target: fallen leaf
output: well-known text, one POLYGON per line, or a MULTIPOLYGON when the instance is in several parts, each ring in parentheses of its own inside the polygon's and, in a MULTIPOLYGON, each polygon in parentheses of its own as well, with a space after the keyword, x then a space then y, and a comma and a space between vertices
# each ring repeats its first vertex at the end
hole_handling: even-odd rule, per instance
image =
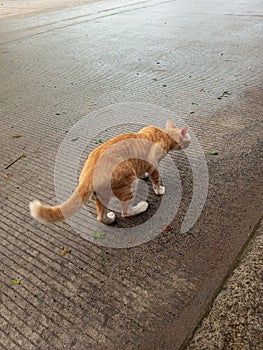
POLYGON ((192 102, 192 105, 198 105, 198 103, 192 102))
POLYGON ((105 238, 105 234, 103 233, 98 232, 94 232, 93 237, 97 239, 104 239, 105 238))
POLYGON ((208 154, 213 155, 218 155, 219 152, 216 150, 210 150, 209 152, 208 150, 208 154))
POLYGON ((22 154, 21 157, 23 159, 27 157, 26 154, 22 154))
POLYGON ((13 134, 12 138, 20 138, 24 135, 18 134, 14 135, 13 134))
POLYGON ((73 142, 79 139, 79 137, 77 137, 71 140, 73 142))
POLYGON ((130 242, 130 244, 135 242, 136 241, 136 237, 135 236, 131 236, 128 241, 129 244, 130 242))
POLYGON ((40 154, 42 152, 38 149, 32 151, 34 152, 32 153, 36 154, 40 154))
POLYGON ((6 173, 5 175, 4 173, 4 178, 9 179, 11 178, 11 175, 6 173))
POLYGON ((231 93, 227 91, 225 91, 222 93, 223 94, 216 98, 220 100, 224 97, 229 97, 227 96, 231 95, 231 93))
POLYGON ((168 225, 169 226, 164 226, 162 227, 162 231, 170 231, 174 228, 173 227, 168 225))
POLYGON ((104 142, 100 139, 98 140, 97 141, 96 139, 95 144, 100 144, 104 142))
POLYGON ((16 285, 20 284, 20 281, 16 279, 14 279, 13 278, 12 283, 16 285))
POLYGON ((65 247, 65 249, 64 247, 61 251, 61 255, 63 256, 70 251, 69 250, 69 249, 65 247))

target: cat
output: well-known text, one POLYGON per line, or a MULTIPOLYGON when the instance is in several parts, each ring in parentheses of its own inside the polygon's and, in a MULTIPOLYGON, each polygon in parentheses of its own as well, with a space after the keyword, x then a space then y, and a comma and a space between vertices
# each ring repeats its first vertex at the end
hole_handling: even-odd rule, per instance
POLYGON ((187 126, 181 129, 176 127, 171 119, 167 119, 165 130, 152 126, 143 127, 138 133, 128 133, 117 136, 105 142, 91 152, 86 161, 80 174, 78 186, 69 199, 60 205, 54 206, 42 205, 37 199, 29 203, 31 216, 42 223, 51 223, 64 220, 75 213, 90 199, 94 201, 97 211, 97 220, 102 223, 108 225, 115 221, 116 215, 112 212, 108 212, 107 205, 111 197, 114 196, 121 202, 122 217, 127 217, 136 215, 142 213, 148 209, 148 202, 142 201, 133 207, 134 188, 136 179, 141 178, 150 177, 155 195, 163 195, 166 189, 160 183, 160 177, 158 167, 160 160, 166 156, 169 151, 174 150, 182 150, 189 146, 190 142, 190 137, 187 126))

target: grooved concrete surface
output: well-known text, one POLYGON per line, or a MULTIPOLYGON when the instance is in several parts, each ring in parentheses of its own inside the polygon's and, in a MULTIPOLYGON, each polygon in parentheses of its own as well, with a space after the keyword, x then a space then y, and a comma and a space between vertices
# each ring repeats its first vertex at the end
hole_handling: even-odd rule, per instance
MULTIPOLYGON (((3 15, 0 19, 0 61, 1 174, 1 312, 0 343, 2 349, 166 349, 179 349, 191 335, 231 269, 238 254, 251 235, 262 214, 262 106, 262 12, 259 1, 147 1, 104 1, 53 10, 49 8, 27 14, 3 15), (123 249, 105 248, 85 240, 66 223, 46 226, 37 223, 29 217, 28 202, 35 198, 53 204, 56 200, 54 189, 54 167, 59 145, 73 124, 96 109, 120 102, 138 102, 159 105, 173 111, 184 119, 198 139, 206 154, 209 176, 209 190, 205 206, 198 221, 188 233, 180 233, 180 227, 192 197, 192 173, 186 158, 181 153, 175 156, 182 183, 183 194, 180 208, 171 224, 173 228, 172 232, 161 233, 153 240, 138 247, 123 249), (3 167, 22 154, 26 155, 7 169, 3 167), (69 247, 71 251, 64 256, 60 254, 62 247, 69 247), (210 149, 217 149, 219 153, 216 157, 207 154, 210 149), (21 284, 12 284, 16 278, 21 284)), ((114 116, 105 127, 105 132, 114 125, 114 116)), ((92 129, 92 118, 88 127, 92 129)))

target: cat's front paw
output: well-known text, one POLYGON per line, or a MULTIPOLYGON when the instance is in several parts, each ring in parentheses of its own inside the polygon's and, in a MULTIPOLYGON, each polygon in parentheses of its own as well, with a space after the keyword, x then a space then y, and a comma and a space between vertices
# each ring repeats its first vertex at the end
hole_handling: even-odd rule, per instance
POLYGON ((159 195, 163 195, 165 192, 165 187, 160 185, 160 186, 157 187, 153 187, 153 189, 155 193, 155 194, 159 195))

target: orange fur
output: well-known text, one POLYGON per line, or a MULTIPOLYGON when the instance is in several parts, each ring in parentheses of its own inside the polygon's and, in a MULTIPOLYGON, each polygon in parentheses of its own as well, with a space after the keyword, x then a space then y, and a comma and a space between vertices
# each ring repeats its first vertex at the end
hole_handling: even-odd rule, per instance
POLYGON ((115 219, 115 213, 107 213, 107 205, 110 198, 113 195, 120 200, 122 207, 122 216, 126 217, 139 214, 147 209, 148 205, 146 202, 141 202, 135 206, 132 206, 133 194, 133 187, 136 179, 142 177, 148 172, 151 179, 155 193, 158 195, 164 194, 164 187, 160 185, 160 178, 158 168, 158 164, 163 157, 172 149, 179 150, 188 147, 190 140, 186 127, 180 130, 173 124, 169 119, 166 124, 166 129, 163 130, 153 126, 149 126, 142 129, 137 133, 123 134, 113 138, 96 148, 89 156, 85 163, 80 175, 78 187, 69 199, 61 205, 53 206, 42 205, 39 201, 34 201, 30 203, 30 207, 31 215, 37 220, 43 223, 49 223, 62 220, 72 215, 77 211, 92 197, 96 205, 98 217, 98 221, 108 224, 112 223, 115 219))

